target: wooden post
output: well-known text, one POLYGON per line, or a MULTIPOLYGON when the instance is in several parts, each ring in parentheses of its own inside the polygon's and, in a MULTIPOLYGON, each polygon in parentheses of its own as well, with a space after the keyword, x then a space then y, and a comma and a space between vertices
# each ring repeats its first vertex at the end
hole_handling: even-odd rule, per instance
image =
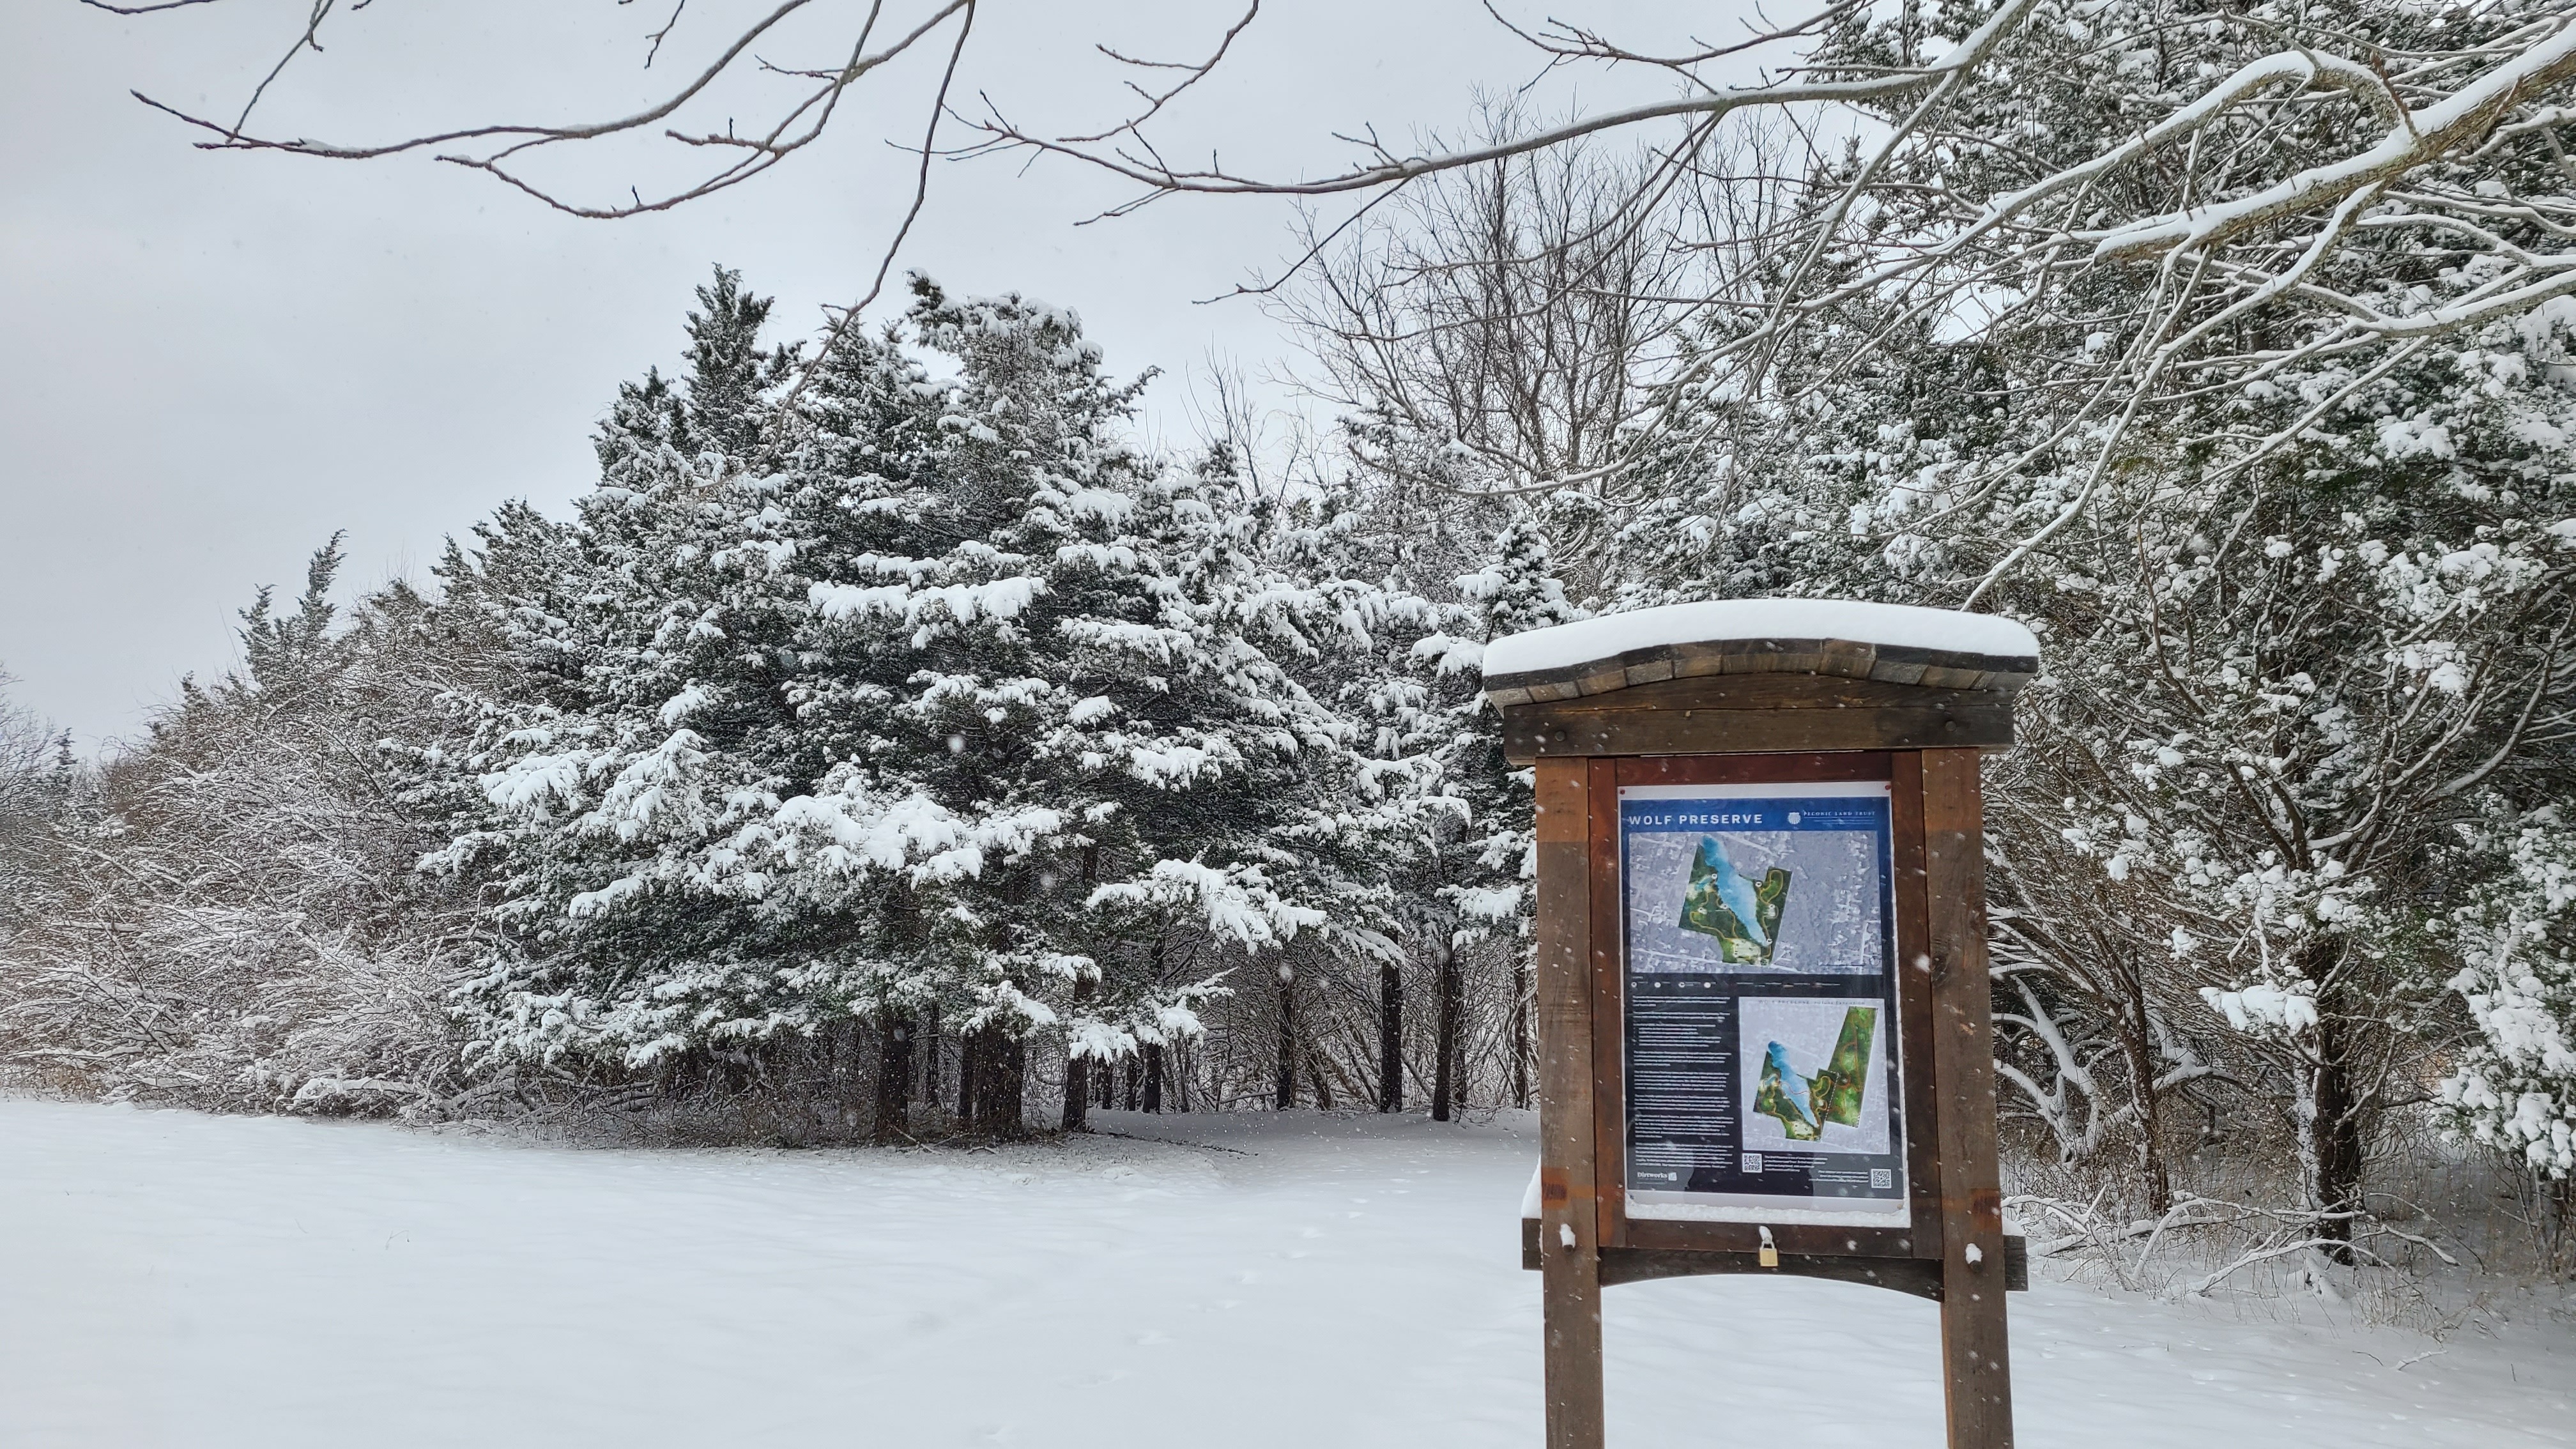
POLYGON ((2005 1258, 1997 1148, 1991 1127, 1995 1114, 1990 992, 1984 932, 1980 751, 1972 749, 1927 749, 1921 753, 1924 810, 1937 1133, 1942 1184, 1942 1334, 1949 1449, 2009 1449, 2013 1442, 2005 1310, 2005 1258))
POLYGON ((1540 1253, 1543 1297, 1545 1417, 1548 1449, 1603 1449, 1604 1433, 1600 1259, 1595 1194, 1589 827, 1586 760, 1544 759, 1536 763, 1537 919, 1535 992, 1541 1028, 1540 1095, 1541 1133, 1540 1253))

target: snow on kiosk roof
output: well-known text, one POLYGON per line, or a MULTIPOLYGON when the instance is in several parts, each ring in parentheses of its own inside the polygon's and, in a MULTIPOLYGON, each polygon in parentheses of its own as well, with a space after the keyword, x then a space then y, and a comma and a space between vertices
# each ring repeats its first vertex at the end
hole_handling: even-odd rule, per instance
POLYGON ((2004 617, 1921 607, 1820 599, 1752 599, 1683 604, 1608 616, 1515 635, 1490 643, 1484 654, 1484 694, 1505 716, 1506 754, 1521 762, 1544 755, 1650 754, 1793 749, 1832 750, 1946 747, 2005 748, 2011 743, 2011 698, 2038 670, 2037 640, 2023 624, 2004 617))

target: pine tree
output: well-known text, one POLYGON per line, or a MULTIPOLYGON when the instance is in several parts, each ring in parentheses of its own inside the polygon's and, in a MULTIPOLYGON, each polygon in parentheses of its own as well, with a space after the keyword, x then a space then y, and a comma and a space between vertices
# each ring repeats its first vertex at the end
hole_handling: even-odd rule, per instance
POLYGON ((2502 856, 2509 870, 2491 875, 2445 924, 2460 953, 2461 968, 2448 984, 2465 1002, 2480 1032, 2439 1086, 2441 1100, 2455 1123, 2474 1139, 2518 1158, 2534 1174, 2563 1182, 2576 1176, 2576 941, 2570 906, 2576 906, 2576 833, 2569 830, 2562 805, 2554 801, 2474 827, 2466 835, 2466 848, 2479 857, 2502 856))
POLYGON ((1415 933, 1430 944, 1436 990, 1432 1116, 1448 1121, 1458 1103, 1460 1039, 1466 1007, 1459 952, 1503 932, 1510 958, 1510 1036, 1519 1055, 1513 1070, 1513 1091, 1525 1103, 1528 1038, 1526 940, 1535 844, 1531 829, 1535 800, 1530 774, 1504 759, 1499 716, 1481 698, 1483 647, 1501 637, 1571 621, 1582 614, 1566 600, 1537 517, 1516 509, 1496 535, 1481 568, 1451 581, 1458 602, 1446 611, 1445 629, 1421 637, 1410 653, 1428 673, 1419 723, 1445 812, 1427 818, 1412 895, 1421 918, 1415 933))
POLYGON ((603 479, 576 527, 583 590, 545 647, 580 661, 557 698, 495 710, 474 770, 494 818, 461 834, 442 864, 497 859, 509 898, 494 916, 511 940, 476 993, 488 1052, 609 1061, 622 1070, 703 1069, 731 1052, 856 1016, 878 1028, 880 1099, 891 1113, 913 1017, 938 1006, 961 1036, 961 1115, 992 1133, 1019 1131, 1031 1038, 1060 1032, 1076 1065, 1153 1052, 1193 1032, 1222 975, 1167 947, 1174 935, 1240 951, 1270 950, 1323 918, 1283 884, 1330 826, 1315 808, 1341 744, 1339 723, 1248 638, 1282 608, 1257 556, 1258 521, 1223 489, 1152 464, 1123 440, 1133 387, 1111 384, 1072 314, 1014 297, 959 300, 918 279, 908 330, 959 370, 933 381, 892 336, 864 339, 832 358, 800 394, 786 442, 755 458, 681 441, 732 437, 774 405, 740 381, 775 369, 738 335, 763 309, 718 285, 691 319, 693 373, 677 388, 630 388, 602 440, 603 479))
MULTIPOLYGON (((1454 949, 1501 935, 1509 955, 1510 1089, 1514 1106, 1531 1105, 1529 1074, 1533 1050, 1530 950, 1535 855, 1533 774, 1505 759, 1498 714, 1476 692, 1450 706, 1456 729, 1440 758, 1443 776, 1463 805, 1463 832, 1450 857, 1450 878, 1438 889, 1457 917, 1442 995, 1443 1078, 1456 1070, 1458 997, 1454 949)), ((1574 621, 1584 614, 1568 601, 1554 570, 1542 525, 1534 513, 1520 512, 1502 529, 1487 567, 1457 581, 1480 666, 1483 646, 1508 636, 1574 621)), ((1440 654, 1443 673, 1481 684, 1481 672, 1467 673, 1462 650, 1453 646, 1440 654)), ((1435 1117, 1450 1094, 1435 1087, 1435 1117)))

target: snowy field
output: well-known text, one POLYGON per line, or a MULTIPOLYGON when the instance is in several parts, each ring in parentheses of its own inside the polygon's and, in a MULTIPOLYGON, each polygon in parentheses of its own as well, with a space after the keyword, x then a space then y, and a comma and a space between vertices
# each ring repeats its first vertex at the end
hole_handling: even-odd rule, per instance
MULTIPOLYGON (((369 1446, 943 1445, 1538 1446, 1538 1285, 1517 1266, 1516 1209, 1533 1156, 1525 1122, 1442 1128, 1419 1119, 1102 1115, 1107 1128, 1201 1145, 1099 1139, 994 1152, 578 1151, 495 1135, 0 1100, 0 1444, 11 1446, 369 1446)), ((2123 1299, 2046 1280, 2012 1303, 2018 1408, 2024 1444, 2260 1449, 2576 1445, 2576 1338, 2564 1317, 2528 1308, 2438 1341, 2402 1332, 2266 1322, 2277 1312, 2123 1299)), ((1941 1439, 1933 1306, 1884 1291, 1793 1281, 1696 1280, 1617 1287, 1607 1295, 1613 1441, 1677 1445, 1934 1446, 1941 1439)))

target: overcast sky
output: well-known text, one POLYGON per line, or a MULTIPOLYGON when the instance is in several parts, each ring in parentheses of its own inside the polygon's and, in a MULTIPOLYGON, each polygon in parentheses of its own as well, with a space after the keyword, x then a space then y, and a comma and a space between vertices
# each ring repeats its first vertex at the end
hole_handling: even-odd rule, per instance
MULTIPOLYGON (((238 0, 127 20, 66 0, 7 0, 0 16, 0 266, 0 668, 18 677, 14 696, 91 744, 131 733, 183 674, 232 664, 234 614, 263 583, 293 592, 305 557, 335 530, 347 530, 352 586, 420 571, 448 536, 512 496, 559 514, 593 476, 587 437, 619 380, 676 360, 681 313, 714 262, 740 267, 796 330, 861 292, 909 192, 907 162, 885 138, 917 135, 935 69, 894 67, 825 143, 749 186, 659 217, 607 223, 563 217, 464 170, 414 158, 361 164, 191 149, 184 129, 128 97, 137 87, 184 106, 234 106, 293 34, 308 0, 238 0)), ((1168 370, 1149 397, 1147 428, 1169 439, 1189 437, 1188 375, 1214 350, 1257 372, 1290 359, 1294 342, 1252 304, 1195 305, 1289 255, 1290 208, 1272 200, 1174 198, 1121 221, 1075 225, 1126 193, 1075 164, 988 160, 940 165, 929 208, 903 258, 961 292, 1020 290, 1079 310, 1117 371, 1168 370)), ((694 0, 651 74, 638 66, 669 0, 444 0, 348 14, 279 83, 272 125, 292 134, 367 141, 458 122, 620 115, 707 57, 739 0, 694 0)), ((1463 125, 1477 97, 1529 83, 1536 59, 1467 0, 1271 0, 1222 73, 1164 131, 1266 174, 1322 171, 1350 155, 1329 133, 1373 124, 1393 138, 1463 125)), ((1040 129, 1097 127, 1122 100, 1094 41, 1155 59, 1203 55, 1231 18, 1232 4, 987 1, 959 83, 1040 129)), ((602 197, 658 173, 661 155, 588 152, 550 176, 602 197)), ((1662 91, 1657 83, 1558 74, 1531 94, 1549 112, 1662 91)), ((825 0, 813 26, 762 51, 809 64, 861 6, 825 0)), ((1602 6, 1628 28, 1683 12, 1705 29, 1715 6, 1602 6)))

